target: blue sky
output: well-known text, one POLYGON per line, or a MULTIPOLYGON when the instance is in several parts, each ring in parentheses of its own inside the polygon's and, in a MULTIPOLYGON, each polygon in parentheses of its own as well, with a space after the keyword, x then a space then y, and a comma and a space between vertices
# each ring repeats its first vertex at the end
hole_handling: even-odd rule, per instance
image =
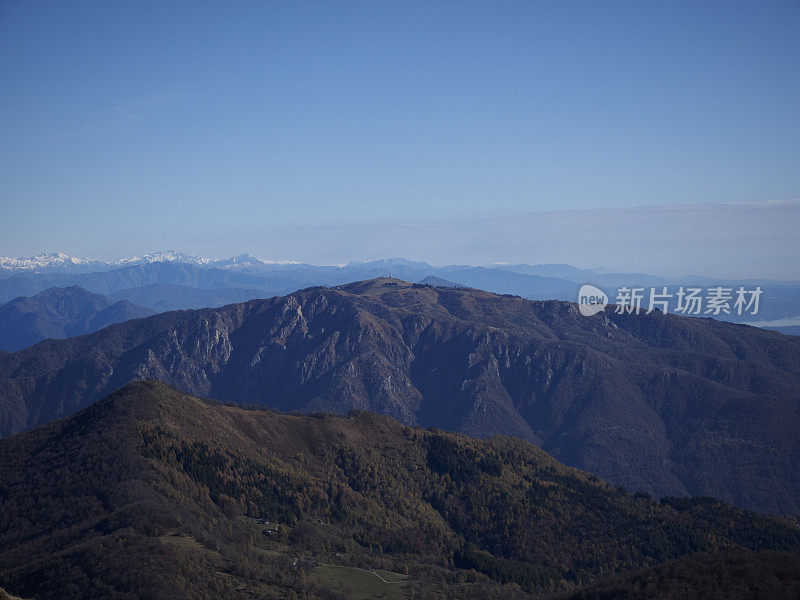
MULTIPOLYGON (((785 200, 800 197, 800 2, 787 2, 129 2, 46 2, 6 0, 0 2, 0 255, 25 255, 47 250, 110 257, 172 247, 218 256, 245 250, 265 257, 313 259, 372 258, 371 253, 410 254, 403 244, 349 247, 347 237, 331 237, 330 247, 303 254, 312 231, 430 222, 475 221, 559 210, 605 210, 622 207, 785 200)), ((448 262, 444 252, 431 248, 430 262, 448 262)), ((532 249, 526 262, 540 262, 532 249)))

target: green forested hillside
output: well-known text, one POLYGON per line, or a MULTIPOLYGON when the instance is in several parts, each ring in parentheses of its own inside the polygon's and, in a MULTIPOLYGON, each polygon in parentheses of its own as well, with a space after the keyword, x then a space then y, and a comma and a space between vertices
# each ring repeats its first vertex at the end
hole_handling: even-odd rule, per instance
MULTIPOLYGON (((385 416, 358 411, 346 417, 281 415, 268 411, 216 405, 186 395, 155 381, 130 385, 73 417, 0 441, 0 585, 12 594, 38 598, 374 598, 524 598, 578 593, 581 587, 702 551, 729 563, 724 552, 772 550, 794 562, 800 552, 800 531, 790 523, 746 512, 709 498, 655 500, 609 486, 593 476, 565 466, 531 444, 513 438, 497 437, 485 440, 407 427, 385 416)), ((777 586, 791 586, 776 575, 777 586)))

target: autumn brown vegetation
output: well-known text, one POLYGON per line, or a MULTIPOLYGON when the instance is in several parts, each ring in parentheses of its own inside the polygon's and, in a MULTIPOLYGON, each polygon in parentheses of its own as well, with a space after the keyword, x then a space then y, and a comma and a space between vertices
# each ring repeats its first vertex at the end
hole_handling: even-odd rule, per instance
MULTIPOLYGON (((357 411, 345 417, 281 415, 271 411, 225 406, 194 398, 154 381, 132 384, 73 417, 0 441, 0 585, 15 595, 39 598, 227 598, 268 597, 344 598, 347 582, 331 580, 330 573, 363 574, 378 568, 397 576, 396 591, 406 598, 525 598, 579 593, 587 585, 601 586, 586 594, 642 585, 640 579, 623 579, 638 569, 656 568, 663 591, 670 581, 706 581, 707 569, 694 573, 692 563, 667 563, 673 559, 701 556, 747 578, 737 564, 762 561, 760 551, 771 551, 790 567, 800 551, 800 530, 792 523, 747 512, 710 498, 655 500, 608 485, 592 475, 564 466, 532 444, 506 436, 480 440, 439 431, 407 427, 388 417, 357 411)), ((786 571, 774 568, 772 589, 789 590, 794 583, 786 571)))

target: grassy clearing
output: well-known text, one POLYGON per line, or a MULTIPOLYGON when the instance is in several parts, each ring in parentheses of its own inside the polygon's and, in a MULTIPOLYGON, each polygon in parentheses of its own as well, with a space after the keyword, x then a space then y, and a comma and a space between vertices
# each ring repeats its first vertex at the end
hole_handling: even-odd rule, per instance
POLYGON ((312 569, 311 576, 318 582, 332 589, 345 594, 353 600, 385 599, 390 600, 404 600, 409 597, 406 590, 405 576, 397 573, 381 570, 369 571, 351 567, 324 564, 312 569), (387 581, 393 583, 385 583, 382 579, 387 581))

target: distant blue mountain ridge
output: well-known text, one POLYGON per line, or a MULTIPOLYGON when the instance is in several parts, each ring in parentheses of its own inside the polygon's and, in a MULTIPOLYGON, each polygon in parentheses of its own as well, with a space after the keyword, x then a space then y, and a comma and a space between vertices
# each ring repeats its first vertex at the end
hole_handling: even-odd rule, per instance
POLYGON ((733 281, 696 276, 673 278, 641 273, 614 273, 599 269, 582 269, 566 264, 499 264, 488 266, 454 265, 439 267, 422 262, 396 258, 352 262, 337 267, 285 262, 267 262, 246 254, 227 259, 211 260, 175 251, 166 251, 111 263, 88 259, 74 259, 59 253, 26 259, 0 259, 0 303, 6 303, 16 298, 33 296, 51 288, 79 287, 115 302, 123 300, 155 312, 210 307, 287 294, 307 287, 332 286, 389 275, 403 280, 441 286, 462 286, 537 300, 555 299, 577 301, 580 286, 589 282, 605 291, 611 303, 616 303, 618 288, 644 288, 642 306, 646 309, 650 289, 659 294, 665 286, 673 295, 679 288, 725 286, 734 291, 742 286, 749 289, 762 288, 758 314, 709 314, 702 312, 696 316, 746 323, 766 322, 765 327, 796 334, 795 323, 774 326, 770 322, 800 317, 800 282, 764 280, 733 281), (82 272, 80 267, 96 266, 102 263, 103 269, 82 272))

